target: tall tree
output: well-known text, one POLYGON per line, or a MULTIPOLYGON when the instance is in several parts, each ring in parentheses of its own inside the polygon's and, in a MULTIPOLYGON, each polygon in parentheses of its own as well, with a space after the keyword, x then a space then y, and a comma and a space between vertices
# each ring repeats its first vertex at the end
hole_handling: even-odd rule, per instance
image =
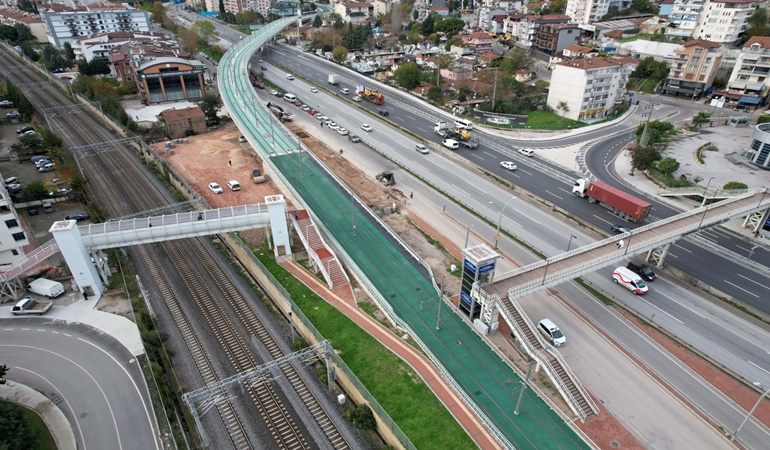
POLYGON ((421 27, 421 33, 426 36, 432 34, 434 31, 435 19, 433 13, 427 15, 426 19, 422 22, 421 27))
POLYGON ((207 119, 212 120, 217 120, 217 112, 221 109, 222 105, 222 101, 220 97, 210 92, 206 94, 196 103, 202 110, 207 119))
POLYGON ((320 28, 322 25, 322 20, 320 16, 321 15, 316 15, 313 21, 312 26, 315 28, 320 28))
POLYGON ((215 40, 216 32, 215 26, 209 21, 205 20, 197 20, 190 26, 190 30, 198 35, 200 39, 200 42, 204 43, 208 45, 212 44, 215 40))
POLYGON ((17 31, 18 37, 18 42, 35 41, 36 39, 31 30, 26 24, 18 23, 13 25, 13 28, 17 31))
POLYGON ((338 46, 333 49, 332 55, 333 59, 338 63, 343 63, 347 58, 348 53, 348 49, 346 47, 337 45, 338 46))
POLYGON ((421 71, 419 67, 416 63, 410 62, 400 66, 394 73, 394 77, 398 85, 403 88, 409 90, 419 86, 421 78, 421 71))
POLYGON ((768 10, 761 7, 756 9, 748 19, 747 22, 748 26, 744 35, 745 40, 747 40, 753 36, 766 36, 770 35, 770 27, 768 24, 768 10))

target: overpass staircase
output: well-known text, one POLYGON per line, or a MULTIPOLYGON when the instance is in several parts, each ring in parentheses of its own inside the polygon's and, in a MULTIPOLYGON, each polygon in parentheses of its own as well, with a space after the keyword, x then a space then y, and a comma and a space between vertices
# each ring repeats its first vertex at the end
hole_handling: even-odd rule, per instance
POLYGON ((307 251, 314 268, 322 274, 328 286, 332 289, 349 284, 349 279, 343 269, 338 259, 327 246, 310 217, 306 210, 297 210, 290 215, 294 227, 307 251))
POLYGON ((658 195, 665 197, 688 196, 699 196, 709 200, 718 199, 725 199, 739 196, 748 193, 748 189, 729 189, 727 190, 696 186, 691 186, 692 187, 671 188, 658 191, 658 195))
POLYGON ((473 296, 478 295, 486 298, 486 302, 493 301, 498 301, 501 306, 500 311, 517 339, 521 344, 524 350, 545 370, 549 377, 567 402, 573 412, 583 421, 593 415, 597 414, 598 410, 583 386, 579 382, 562 357, 556 352, 544 346, 537 331, 536 327, 522 311, 517 302, 507 297, 502 299, 495 295, 488 296, 475 285, 473 296))
POLYGON ((20 275, 28 271, 59 251, 59 247, 55 240, 53 239, 45 243, 23 257, 17 260, 6 270, 0 273, 0 296, 8 296, 15 299, 20 297, 19 292, 23 293, 25 289, 19 278, 20 275))

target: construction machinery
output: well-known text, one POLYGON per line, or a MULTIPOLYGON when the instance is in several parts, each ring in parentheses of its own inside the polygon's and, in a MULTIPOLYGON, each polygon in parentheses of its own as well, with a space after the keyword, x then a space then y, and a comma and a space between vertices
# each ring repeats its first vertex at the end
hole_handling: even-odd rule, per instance
POLYGON ((444 138, 458 141, 459 145, 472 149, 477 147, 481 144, 472 138, 470 131, 450 126, 447 122, 442 121, 436 123, 434 127, 434 132, 444 138))
POLYGON ((264 183, 268 180, 267 175, 262 175, 260 169, 258 168, 253 168, 251 173, 252 181, 256 184, 264 183))
POLYGON ((385 101, 385 96, 381 93, 373 89, 366 88, 366 87, 362 85, 357 87, 356 91, 359 96, 365 100, 373 103, 377 105, 382 105, 385 101))
POLYGON ((284 110, 281 106, 268 102, 266 106, 283 122, 289 121, 293 121, 294 114, 290 112, 284 110))
POLYGON ((396 184, 395 180, 395 176, 393 172, 389 171, 384 171, 376 175, 376 179, 386 186, 392 186, 396 184))

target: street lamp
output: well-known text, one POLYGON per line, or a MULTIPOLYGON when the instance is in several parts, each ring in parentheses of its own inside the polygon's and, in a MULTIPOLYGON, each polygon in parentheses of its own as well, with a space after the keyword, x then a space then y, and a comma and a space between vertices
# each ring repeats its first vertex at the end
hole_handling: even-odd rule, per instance
POLYGON ((567 250, 566 251, 568 252, 570 248, 572 240, 575 239, 579 238, 578 237, 571 234, 570 237, 568 244, 567 250))
POLYGON ((711 181, 716 177, 711 177, 708 182, 704 190, 702 206, 704 206, 706 202, 707 197, 706 197, 708 186, 709 188, 711 181))
POLYGON ((502 216, 505 209, 511 201, 517 198, 515 195, 508 200, 500 211, 497 226, 495 238, 495 242, 494 249, 497 250, 498 248, 498 244, 500 237, 500 232, 502 216))
MULTIPOLYGON (((770 389, 764 391, 755 404, 751 410, 747 415, 736 431, 731 437, 730 441, 734 442, 740 432, 746 423, 753 414, 758 407, 761 402, 764 398, 766 396, 770 393, 770 389)), ((752 383, 761 390, 764 389, 761 383, 757 382, 752 383)))
MULTIPOLYGON (((704 212, 702 216, 699 224, 698 228, 699 230, 705 218, 705 216, 708 210, 708 206, 705 206, 704 212)), ((716 189, 714 194, 711 199, 714 200, 720 189, 716 189)), ((705 197, 704 199, 704 204, 705 202, 705 197)))

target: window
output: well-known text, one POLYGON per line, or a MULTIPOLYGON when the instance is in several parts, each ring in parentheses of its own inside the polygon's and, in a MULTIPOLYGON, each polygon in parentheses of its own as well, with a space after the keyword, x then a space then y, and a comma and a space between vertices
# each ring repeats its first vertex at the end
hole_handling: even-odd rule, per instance
POLYGON ((694 50, 694 54, 699 54, 703 53, 703 49, 701 48, 695 48, 694 50))
POLYGON ((19 227, 19 225, 16 219, 9 219, 11 220, 6 220, 5 223, 6 227, 10 229, 11 228, 19 227))
POLYGON ((12 234, 13 239, 18 242, 19 241, 27 239, 24 232, 19 232, 21 233, 16 233, 12 234))
POLYGON ((696 70, 696 65, 692 65, 692 64, 687 66, 687 71, 692 72, 696 70))
POLYGON ((16 256, 20 255, 19 254, 18 250, 12 249, 11 251, 12 255, 16 256))

